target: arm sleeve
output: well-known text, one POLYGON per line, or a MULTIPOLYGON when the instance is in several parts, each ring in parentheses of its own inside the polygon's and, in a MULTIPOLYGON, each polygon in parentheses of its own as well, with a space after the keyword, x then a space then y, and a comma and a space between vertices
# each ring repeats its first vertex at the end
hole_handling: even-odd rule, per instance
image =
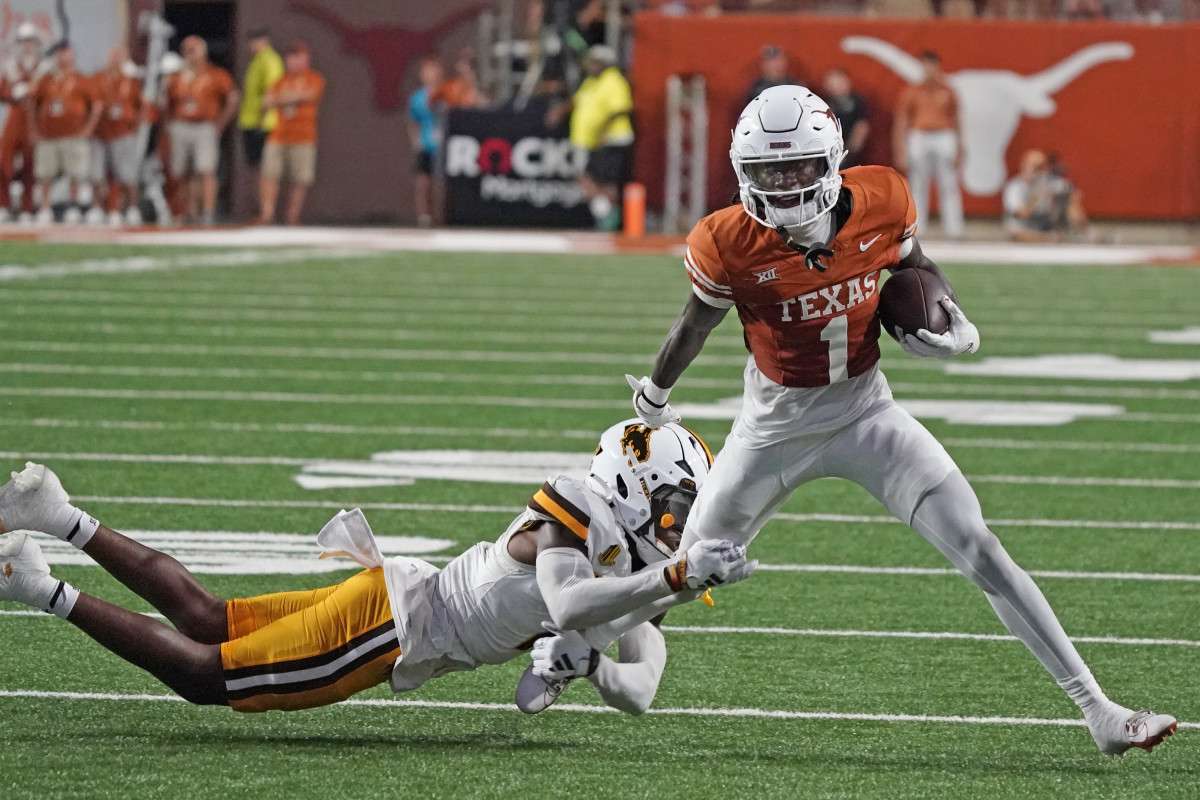
POLYGON ((688 236, 684 264, 695 293, 700 299, 713 307, 727 309, 735 305, 730 279, 722 264, 714 237, 703 220, 696 225, 688 236))
POLYGON ((542 596, 554 624, 563 630, 579 630, 611 621, 650 603, 675 594, 667 584, 661 569, 650 569, 625 577, 595 577, 590 563, 582 552, 567 547, 555 547, 541 551, 536 558, 536 576, 542 596))
POLYGON ((619 644, 620 662, 615 662, 606 656, 602 656, 596 671, 589 678, 606 704, 629 714, 638 715, 648 710, 655 696, 666 662, 667 652, 664 638, 661 631, 647 623, 638 626, 621 637, 619 644))
POLYGON ((610 621, 580 631, 581 636, 595 649, 606 650, 615 641, 630 631, 677 606, 696 600, 703 594, 705 590, 693 590, 685 589, 646 604, 641 607, 610 621))

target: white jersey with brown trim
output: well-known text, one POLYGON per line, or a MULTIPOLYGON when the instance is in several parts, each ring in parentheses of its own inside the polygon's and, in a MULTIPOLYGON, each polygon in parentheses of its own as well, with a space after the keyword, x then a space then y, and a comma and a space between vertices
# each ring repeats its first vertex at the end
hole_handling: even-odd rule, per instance
POLYGON ((607 501, 583 481, 560 475, 549 479, 529 502, 528 508, 537 518, 556 521, 586 542, 588 558, 596 575, 622 577, 632 574, 632 562, 625 535, 607 501))

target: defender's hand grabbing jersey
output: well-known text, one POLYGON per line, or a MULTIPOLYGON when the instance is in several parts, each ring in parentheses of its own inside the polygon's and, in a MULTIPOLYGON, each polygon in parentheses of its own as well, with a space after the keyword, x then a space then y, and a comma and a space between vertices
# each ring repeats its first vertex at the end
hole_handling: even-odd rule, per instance
POLYGON ((851 214, 828 248, 834 251, 827 272, 808 268, 803 255, 786 247, 779 234, 747 215, 740 204, 728 207, 701 220, 688 236, 685 263, 695 293, 708 304, 720 308, 736 307, 745 329, 747 343, 759 371, 772 382, 787 387, 822 387, 864 374, 878 362, 880 329, 876 316, 881 272, 899 262, 902 241, 916 232, 914 205, 901 176, 890 168, 867 165, 842 172, 842 189, 852 197, 851 214))

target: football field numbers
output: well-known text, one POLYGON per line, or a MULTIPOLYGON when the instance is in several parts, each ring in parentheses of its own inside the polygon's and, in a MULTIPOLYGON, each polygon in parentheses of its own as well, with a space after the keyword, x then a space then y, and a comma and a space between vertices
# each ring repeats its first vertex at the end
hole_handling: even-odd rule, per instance
POLYGON ((832 317, 821 333, 820 339, 829 343, 829 380, 831 384, 847 379, 848 343, 848 319, 846 315, 832 317))

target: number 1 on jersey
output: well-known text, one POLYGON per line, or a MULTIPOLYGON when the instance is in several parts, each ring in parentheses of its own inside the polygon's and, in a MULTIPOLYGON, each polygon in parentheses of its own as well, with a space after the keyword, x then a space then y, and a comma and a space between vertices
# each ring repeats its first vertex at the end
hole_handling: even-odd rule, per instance
POLYGON ((848 361, 848 318, 845 314, 831 318, 828 324, 823 328, 820 337, 821 341, 829 342, 828 358, 829 362, 829 380, 830 384, 848 379, 847 365, 848 361))

